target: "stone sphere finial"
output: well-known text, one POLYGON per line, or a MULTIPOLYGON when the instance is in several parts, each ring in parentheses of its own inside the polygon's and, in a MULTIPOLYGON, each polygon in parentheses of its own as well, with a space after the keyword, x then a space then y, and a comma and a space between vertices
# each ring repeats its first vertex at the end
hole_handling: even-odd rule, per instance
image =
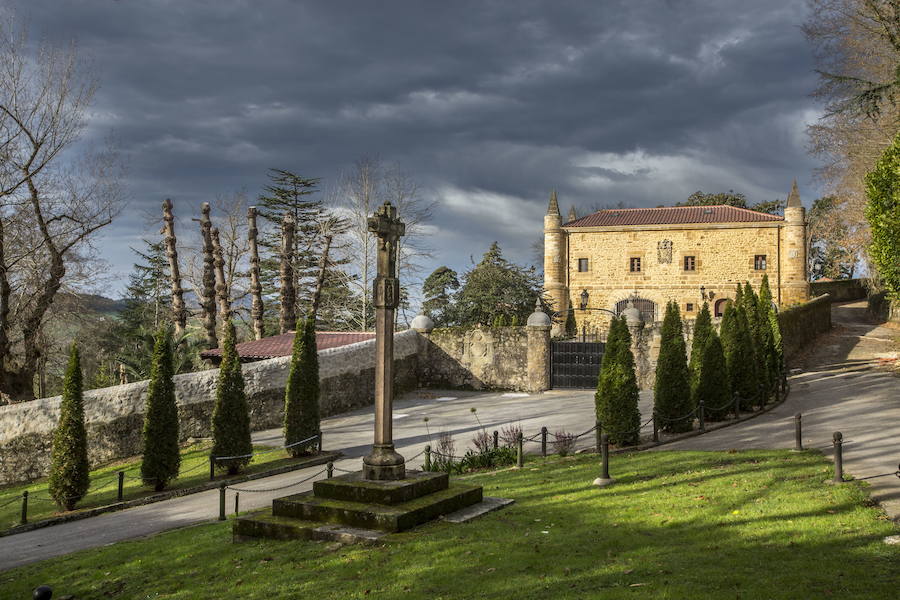
POLYGON ((634 306, 633 301, 629 298, 626 309, 621 313, 625 316, 626 324, 630 327, 639 325, 642 323, 641 312, 634 306))
POLYGON ((430 333, 435 327, 433 320, 425 314, 419 314, 411 321, 410 328, 421 333, 430 333))
POLYGON ((550 326, 551 322, 550 318, 542 309, 540 298, 537 298, 535 304, 535 311, 528 317, 526 325, 529 326, 550 326))

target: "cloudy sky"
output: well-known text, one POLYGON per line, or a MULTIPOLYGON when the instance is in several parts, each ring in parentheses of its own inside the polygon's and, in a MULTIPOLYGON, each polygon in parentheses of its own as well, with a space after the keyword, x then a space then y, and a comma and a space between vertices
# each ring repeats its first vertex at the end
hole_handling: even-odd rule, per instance
POLYGON ((462 272, 496 239, 508 257, 525 265, 535 261, 531 245, 539 236, 550 189, 557 188, 563 210, 623 202, 634 207, 673 204, 695 191, 740 191, 753 202, 785 197, 795 176, 807 206, 818 191, 813 175, 817 162, 806 154, 806 125, 818 119, 820 108, 809 95, 815 84, 811 52, 799 28, 807 14, 804 0, 480 1, 314 1, 6 0, 36 33, 57 45, 75 39, 82 57, 91 62, 101 85, 93 105, 86 141, 113 135, 128 169, 129 208, 104 234, 99 246, 115 273, 127 274, 133 261, 128 248, 152 233, 143 216, 171 196, 186 228, 201 202, 242 190, 254 198, 265 184, 268 167, 287 169, 330 185, 357 159, 368 155, 401 165, 438 204, 430 240, 435 252, 424 273, 443 263, 462 272))

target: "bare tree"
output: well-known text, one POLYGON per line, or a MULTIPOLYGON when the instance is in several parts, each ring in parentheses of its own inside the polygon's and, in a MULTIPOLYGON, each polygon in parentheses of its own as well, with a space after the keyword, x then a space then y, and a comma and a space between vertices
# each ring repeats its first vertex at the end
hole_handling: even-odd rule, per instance
POLYGON ((282 246, 280 272, 281 276, 281 292, 280 333, 285 333, 295 328, 297 319, 295 310, 296 302, 296 293, 294 285, 293 253, 294 243, 294 220, 290 214, 285 214, 282 224, 282 246))
POLYGON ((73 145, 84 124, 84 114, 96 88, 93 80, 80 75, 75 49, 60 51, 41 43, 33 53, 24 29, 9 21, 0 26, 0 194, 0 393, 16 402, 34 398, 35 377, 42 360, 41 335, 57 293, 73 283, 71 267, 76 263, 93 261, 91 242, 97 231, 111 222, 123 202, 120 167, 115 154, 104 149, 89 149, 80 156, 64 161, 63 153, 73 145))
POLYGON ((264 334, 264 307, 262 295, 262 287, 260 279, 260 263, 257 239, 258 230, 256 216, 256 207, 250 206, 247 214, 248 224, 248 240, 250 256, 250 293, 252 298, 251 317, 255 339, 261 339, 264 334))
POLYGON ((173 202, 167 198, 163 203, 163 219, 164 223, 163 230, 167 258, 169 263, 172 294, 172 300, 173 320, 176 338, 181 337, 185 332, 187 320, 187 312, 185 307, 177 250, 177 244, 174 227, 173 202))

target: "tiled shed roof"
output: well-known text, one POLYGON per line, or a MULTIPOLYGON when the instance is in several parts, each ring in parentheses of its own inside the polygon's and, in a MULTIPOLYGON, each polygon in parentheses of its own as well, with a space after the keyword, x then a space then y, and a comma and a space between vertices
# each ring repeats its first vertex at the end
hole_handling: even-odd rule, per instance
MULTIPOLYGON (((291 355, 293 342, 295 335, 293 331, 288 333, 240 343, 236 346, 240 360, 259 360, 291 355)), ((316 344, 318 350, 338 347, 375 338, 375 332, 316 332, 316 344)), ((201 358, 221 358, 222 352, 221 348, 202 351, 201 358)))
POLYGON ((584 227, 671 224, 754 222, 782 221, 784 217, 726 205, 714 205, 712 206, 695 206, 601 210, 564 224, 563 227, 584 227))

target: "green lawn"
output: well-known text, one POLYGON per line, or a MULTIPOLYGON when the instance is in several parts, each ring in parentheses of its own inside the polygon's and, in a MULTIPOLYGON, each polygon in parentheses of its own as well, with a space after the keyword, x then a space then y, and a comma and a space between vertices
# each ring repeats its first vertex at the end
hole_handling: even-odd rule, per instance
POLYGON ((895 598, 900 584, 900 548, 882 543, 884 537, 898 532, 879 509, 871 505, 861 485, 824 486, 832 471, 829 462, 814 452, 753 451, 736 453, 652 452, 614 456, 610 467, 617 484, 601 490, 590 485, 598 471, 594 455, 529 460, 524 469, 480 474, 466 478, 484 485, 486 494, 516 498, 514 506, 459 526, 438 522, 393 537, 390 544, 374 548, 323 543, 262 541, 232 544, 229 522, 204 525, 72 555, 0 574, 0 597, 25 598, 36 584, 53 584, 56 595, 74 594, 78 598, 272 599, 281 598, 349 599, 354 598, 469 599, 647 598, 722 599, 895 598))
MULTIPOLYGON (((125 500, 130 500, 154 494, 153 489, 140 484, 140 456, 117 462, 92 471, 89 493, 78 505, 77 510, 111 504, 117 501, 118 471, 125 471, 123 491, 125 500)), ((0 531, 19 524, 21 509, 22 491, 29 490, 28 521, 33 522, 60 514, 56 505, 49 498, 46 478, 29 483, 0 488, 0 531)), ((211 441, 195 443, 182 449, 181 476, 170 484, 167 490, 190 487, 209 480, 209 452, 211 441)), ((284 450, 255 455, 244 473, 252 473, 294 462, 284 450)), ((271 449, 260 446, 255 451, 271 449)))

